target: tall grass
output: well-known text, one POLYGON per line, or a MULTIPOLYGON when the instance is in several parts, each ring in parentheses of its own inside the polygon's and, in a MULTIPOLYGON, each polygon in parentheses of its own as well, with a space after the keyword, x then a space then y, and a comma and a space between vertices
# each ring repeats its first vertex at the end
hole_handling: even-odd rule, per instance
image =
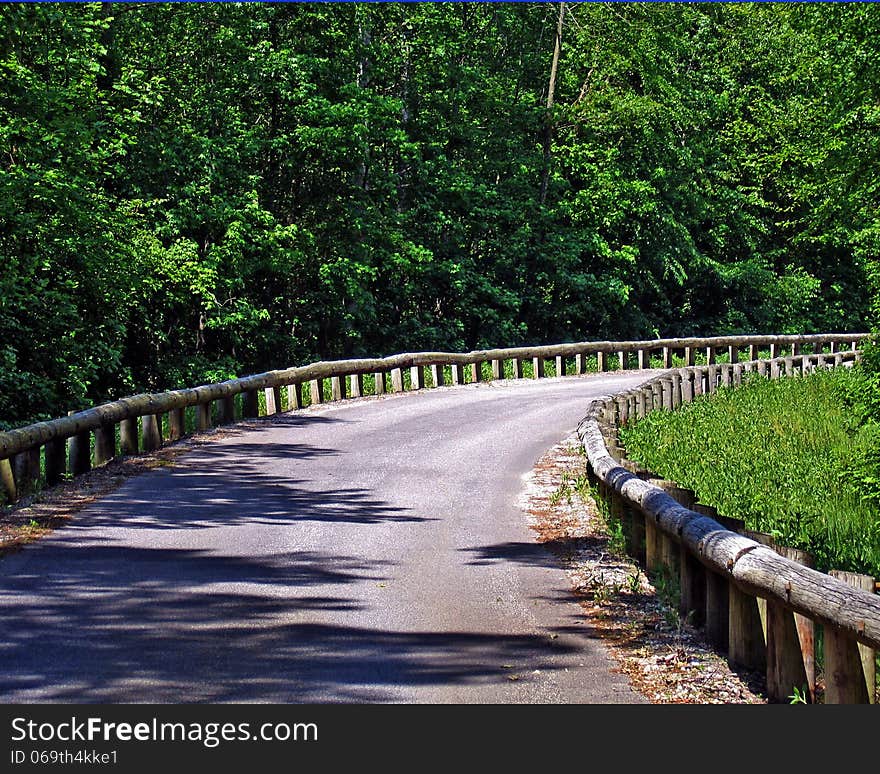
POLYGON ((711 396, 701 396, 675 412, 658 411, 620 431, 629 455, 660 475, 695 490, 701 502, 717 507, 723 515, 745 519, 748 528, 772 534, 782 543, 812 552, 819 570, 834 568, 880 576, 880 499, 876 495, 876 467, 872 463, 880 450, 880 434, 852 399, 864 391, 867 376, 858 370, 838 369, 796 378, 769 380, 755 376, 737 389, 720 389, 711 396))

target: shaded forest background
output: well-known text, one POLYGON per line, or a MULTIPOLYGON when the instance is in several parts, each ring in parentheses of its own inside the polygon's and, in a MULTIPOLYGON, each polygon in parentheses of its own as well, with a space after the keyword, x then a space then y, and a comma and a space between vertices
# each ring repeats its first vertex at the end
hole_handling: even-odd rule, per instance
POLYGON ((173 388, 326 358, 565 341, 747 332, 863 331, 873 318, 880 230, 880 9, 870 4, 568 4, 443 4, 0 5, 0 426, 9 426, 137 391, 173 388))

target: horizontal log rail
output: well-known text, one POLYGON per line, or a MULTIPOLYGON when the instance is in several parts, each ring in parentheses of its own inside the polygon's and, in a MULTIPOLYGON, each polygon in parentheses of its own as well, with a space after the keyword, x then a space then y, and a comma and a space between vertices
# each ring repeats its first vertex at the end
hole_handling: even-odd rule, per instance
POLYGON ((773 545, 768 536, 745 532, 743 524, 720 516, 711 508, 695 504, 694 493, 655 479, 626 457, 617 437, 618 425, 654 410, 670 410, 723 386, 737 386, 750 371, 771 378, 802 375, 818 368, 850 364, 860 357, 855 349, 827 354, 793 355, 762 360, 687 367, 666 371, 632 390, 594 400, 578 429, 592 476, 613 512, 630 519, 631 552, 641 556, 649 569, 676 573, 682 593, 682 613, 693 613, 712 639, 724 649, 733 663, 767 670, 768 694, 773 701, 785 701, 796 687, 814 690, 812 622, 821 625, 825 630, 826 703, 873 702, 874 693, 874 649, 880 648, 880 597, 874 592, 874 580, 859 576, 841 579, 815 570, 783 554, 797 556, 803 553, 773 545))

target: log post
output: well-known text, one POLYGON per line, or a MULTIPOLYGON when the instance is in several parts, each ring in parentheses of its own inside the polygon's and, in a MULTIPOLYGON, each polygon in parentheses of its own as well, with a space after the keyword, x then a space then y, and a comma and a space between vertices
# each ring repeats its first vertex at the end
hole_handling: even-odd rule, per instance
POLYGON ((671 381, 671 408, 675 409, 680 407, 682 403, 682 395, 683 391, 682 386, 682 377, 680 371, 672 372, 671 381))
POLYGON ((161 445, 161 437, 158 426, 157 416, 154 414, 149 414, 141 416, 142 443, 144 452, 149 452, 157 450, 161 445))
POLYGON ((259 405, 258 394, 256 390, 247 390, 242 395, 242 418, 255 418, 259 416, 259 405))
POLYGON ((638 369, 643 370, 649 368, 649 362, 648 351, 644 349, 639 349, 637 352, 637 363, 638 369))
POLYGON ((728 659, 733 664, 738 664, 759 671, 766 670, 767 660, 763 626, 757 599, 741 590, 733 583, 729 583, 729 602, 728 659))
POLYGON ((519 379, 523 378, 523 359, 515 358, 511 360, 513 368, 513 379, 519 379))
POLYGON ((47 485, 51 486, 60 482, 64 476, 67 470, 67 447, 65 439, 56 439, 49 442, 45 447, 45 476, 47 485))
POLYGON ((684 545, 679 545, 680 555, 679 560, 680 574, 679 578, 680 590, 680 615, 686 619, 690 616, 692 625, 703 626, 706 619, 706 590, 707 581, 705 568, 684 545))
POLYGON ((218 423, 222 425, 234 423, 235 419, 235 411, 234 396, 227 396, 217 400, 218 410, 218 423))
POLYGON ((718 386, 718 367, 714 364, 707 367, 707 392, 711 394, 715 392, 718 386))
POLYGON ((597 351, 597 370, 600 372, 608 372, 608 360, 607 353, 603 351, 597 351))
POLYGON ((741 386, 743 379, 743 372, 744 368, 743 364, 737 362, 733 367, 733 374, 732 383, 736 386, 741 386))
POLYGON ((749 357, 750 361, 754 361, 758 360, 759 354, 759 346, 756 344, 750 344, 749 347, 749 357))
POLYGON ((792 357, 797 357, 801 354, 801 350, 799 342, 793 342, 791 346, 791 353, 792 357))
POLYGON ((770 343, 770 360, 775 359, 779 357, 780 353, 780 345, 776 343, 770 343))
POLYGON ((618 370, 627 370, 628 366, 627 359, 627 351, 618 351, 618 370))
POLYGON ((25 450, 14 456, 12 465, 15 479, 16 491, 18 497, 37 492, 40 475, 40 447, 31 449, 25 450))
MULTIPOLYGON (((294 410, 301 409, 303 405, 302 383, 298 382, 287 386, 288 410, 294 410)), ((357 383, 359 396, 363 393, 363 388, 362 375, 358 375, 357 383)))
POLYGON ((731 345, 728 348, 729 362, 730 364, 739 363, 739 347, 735 345, 731 345))
POLYGON ((464 370, 462 365, 454 362, 451 366, 451 381, 452 385, 460 385, 464 384, 464 370))
POLYGON ((654 381, 650 384, 651 394, 651 403, 650 410, 652 411, 659 410, 663 407, 662 392, 662 387, 659 381, 654 381))
MULTIPOLYGON (((875 703, 875 650, 858 643, 851 638, 831 627, 825 627, 824 633, 825 655, 825 703, 834 704, 875 703)), ((873 593, 875 586, 875 579, 870 576, 835 570, 831 570, 829 574, 853 587, 873 593)))
POLYGON ((4 495, 6 502, 12 503, 17 500, 17 492, 11 459, 5 458, 0 461, 0 491, 4 495))
MULTIPOLYGON (((88 431, 78 434, 68 439, 68 453, 70 464, 70 471, 73 476, 77 476, 89 471, 91 467, 90 433, 88 431)), ((69 411, 68 416, 78 413, 74 411, 69 411)))
POLYGON ((794 359, 791 357, 785 357, 783 360, 784 368, 784 372, 786 376, 795 376, 794 363, 794 359))
POLYGON ((732 366, 729 364, 720 364, 718 367, 720 372, 721 382, 721 386, 730 387, 732 382, 732 366))
POLYGON ((206 431, 212 427, 212 401, 208 401, 196 405, 197 430, 200 432, 206 431))
POLYGON ((280 387, 268 387, 264 389, 266 408, 266 416, 274 415, 281 412, 281 396, 280 387))
POLYGON ((541 357, 535 357, 532 359, 533 369, 533 378, 538 379, 544 377, 544 359, 541 357))
POLYGON ((475 383, 483 381, 482 370, 482 362, 476 362, 469 365, 470 366, 471 383, 475 383))
POLYGON ((663 350, 663 364, 664 368, 671 368, 673 364, 673 352, 672 347, 664 346, 662 352, 663 350))
POLYGON ((168 441, 176 441, 180 439, 186 434, 185 423, 185 408, 172 409, 169 413, 168 432, 168 441))
POLYGON ((120 454, 127 455, 137 454, 139 450, 138 424, 136 418, 127 418, 120 421, 120 454))
MULTIPOLYGON (((352 398, 358 398, 363 396, 364 389, 363 388, 363 374, 358 373, 349 375, 349 393, 352 398)), ((290 386, 288 390, 290 394, 290 386)))
MULTIPOLYGON (((323 386, 323 379, 314 379, 309 381, 310 403, 312 406, 324 403, 323 386)), ((377 385, 381 382, 377 381, 377 385)))
POLYGON ((716 362, 715 353, 714 347, 708 345, 705 350, 707 364, 710 365, 714 364, 716 362))
POLYGON ((93 455, 93 467, 100 467, 116 457, 116 444, 115 425, 112 424, 103 426, 95 430, 95 443, 93 455))
POLYGON ((385 394, 386 389, 385 382, 385 375, 383 371, 374 372, 374 395, 380 395, 385 394))
POLYGON ((655 521, 649 515, 645 514, 644 519, 645 564, 646 570, 650 573, 655 573, 659 571, 662 566, 662 547, 660 537, 660 531, 655 521))
POLYGON ((673 410, 673 386, 672 379, 661 379, 662 393, 662 408, 665 410, 673 410))
POLYGON ((686 347, 684 351, 685 365, 687 367, 693 367, 695 364, 695 348, 691 347, 686 347))
POLYGON ((794 689, 805 689, 808 696, 813 697, 809 687, 811 682, 806 671, 797 629, 792 613, 781 604, 772 600, 767 600, 767 632, 766 647, 768 699, 772 702, 786 702, 793 695, 794 689))
POLYGON ((707 569, 706 574, 705 599, 705 632, 707 637, 712 644, 724 652, 728 649, 729 633, 729 583, 726 577, 707 569))
POLYGON ((346 396, 344 387, 345 383, 344 377, 338 376, 331 376, 330 380, 331 384, 331 395, 330 400, 334 402, 344 400, 346 396))
POLYGON ((780 376, 780 364, 778 360, 771 360, 769 364, 770 374, 770 379, 778 379, 780 376))
POLYGON ((415 365, 410 367, 411 383, 411 390, 420 390, 425 388, 424 370, 422 366, 418 365, 415 365))
POLYGON ((640 419, 645 417, 648 412, 648 400, 646 391, 642 389, 637 392, 637 414, 640 419))
POLYGON ((498 359, 494 359, 491 361, 492 375, 493 380, 500 380, 504 378, 503 360, 498 359))
POLYGON ((441 364, 435 364, 431 366, 431 376, 434 387, 440 387, 444 386, 444 366, 441 364))
POLYGON ((587 372, 587 359, 585 353, 577 353, 575 356, 575 374, 581 375, 587 372))
POLYGON ((392 392, 399 393, 404 391, 404 382, 403 373, 401 368, 395 368, 391 370, 391 378, 392 392))
POLYGON ((835 354, 839 352, 839 345, 837 341, 830 341, 829 344, 830 350, 830 354, 835 354))

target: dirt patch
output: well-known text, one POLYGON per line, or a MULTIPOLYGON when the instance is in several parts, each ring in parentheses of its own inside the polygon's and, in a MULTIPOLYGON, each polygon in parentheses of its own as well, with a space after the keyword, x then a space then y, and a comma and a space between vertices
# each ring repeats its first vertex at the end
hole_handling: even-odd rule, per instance
POLYGON ((620 551, 620 536, 613 533, 589 492, 585 459, 574 435, 549 450, 539 461, 527 480, 521 504, 529 515, 538 540, 558 555, 571 581, 572 588, 588 618, 608 646, 619 671, 627 675, 635 689, 653 703, 718 704, 766 704, 764 675, 732 668, 723 656, 715 652, 700 631, 679 618, 672 585, 657 577, 652 583, 636 562, 620 551))

